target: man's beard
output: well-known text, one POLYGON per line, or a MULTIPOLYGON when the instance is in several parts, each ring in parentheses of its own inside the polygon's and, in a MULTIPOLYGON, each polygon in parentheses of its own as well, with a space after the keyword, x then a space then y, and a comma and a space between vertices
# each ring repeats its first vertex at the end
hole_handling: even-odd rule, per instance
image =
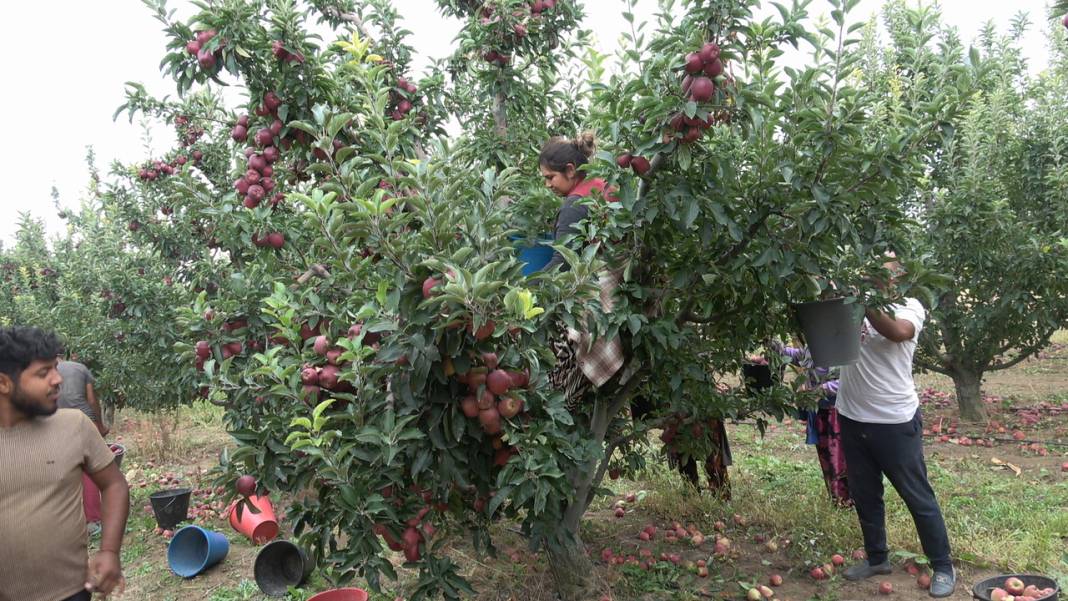
POLYGON ((10 401, 13 407, 29 418, 49 416, 55 414, 58 409, 58 403, 49 408, 34 402, 24 395, 16 383, 10 401))

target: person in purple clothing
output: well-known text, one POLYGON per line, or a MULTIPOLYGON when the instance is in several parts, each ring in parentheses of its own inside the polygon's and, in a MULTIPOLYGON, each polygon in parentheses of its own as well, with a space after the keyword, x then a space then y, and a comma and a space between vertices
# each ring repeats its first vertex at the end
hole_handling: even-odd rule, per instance
POLYGON ((802 410, 801 415, 807 422, 807 442, 815 446, 826 486, 832 501, 842 507, 850 507, 852 503, 849 490, 845 457, 841 442, 841 433, 838 413, 835 404, 840 382, 831 371, 825 368, 815 366, 807 349, 803 347, 783 347, 779 352, 791 362, 806 371, 806 389, 819 389, 823 394, 816 410, 802 410))

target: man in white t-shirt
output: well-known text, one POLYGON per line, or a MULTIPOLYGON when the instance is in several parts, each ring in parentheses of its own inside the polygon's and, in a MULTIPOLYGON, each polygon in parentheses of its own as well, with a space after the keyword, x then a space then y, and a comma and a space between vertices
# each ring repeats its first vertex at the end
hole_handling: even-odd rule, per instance
MULTIPOLYGON (((907 298, 900 304, 894 304, 883 310, 868 308, 862 329, 859 361, 841 369, 837 406, 841 424, 841 435, 851 492, 863 535, 867 558, 844 572, 847 580, 858 580, 881 574, 891 574, 886 538, 883 475, 887 477, 910 510, 923 548, 933 572, 930 593, 931 597, 946 597, 954 592, 956 581, 946 527, 934 492, 928 480, 923 453, 922 426, 918 397, 912 375, 912 359, 926 316, 924 308, 916 299, 907 298)), ((895 276, 901 272, 901 265, 894 260, 883 265, 895 276)))

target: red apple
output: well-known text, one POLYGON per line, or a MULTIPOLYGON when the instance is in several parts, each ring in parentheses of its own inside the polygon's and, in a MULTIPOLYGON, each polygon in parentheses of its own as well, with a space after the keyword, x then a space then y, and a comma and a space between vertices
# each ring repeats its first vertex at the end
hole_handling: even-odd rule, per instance
POLYGON ((715 78, 723 73, 723 66, 721 61, 718 58, 704 65, 703 74, 710 78, 715 78))
POLYGON ((503 397, 498 403, 497 407, 500 414, 503 418, 509 419, 519 414, 523 408, 523 401, 514 397, 503 397))
POLYGON ((824 572, 821 567, 815 567, 810 570, 810 575, 813 579, 818 580, 822 580, 826 577, 824 572))
POLYGON ((772 574, 769 578, 769 585, 776 587, 781 586, 783 582, 782 576, 778 574, 772 574))
POLYGON ((471 418, 476 418, 479 414, 479 408, 477 398, 473 395, 468 395, 462 399, 460 404, 461 410, 466 417, 471 418))
POLYGON ((477 341, 482 341, 491 336, 495 330, 495 323, 493 320, 489 320, 475 331, 473 334, 477 341))
POLYGON ((493 370, 497 369, 499 362, 497 354, 488 352, 486 353, 482 353, 481 358, 483 363, 487 369, 493 370))
POLYGON ((267 244, 272 248, 277 250, 282 248, 285 243, 285 238, 283 233, 279 232, 271 232, 266 238, 267 244))
POLYGON ((924 573, 917 576, 917 586, 922 589, 929 589, 931 582, 931 578, 928 574, 924 573))
POLYGON ((241 125, 237 125, 232 129, 231 134, 232 139, 238 142, 244 142, 247 138, 247 128, 241 125))
POLYGON ((614 514, 616 518, 621 518, 625 516, 625 509, 621 507, 617 507, 614 511, 614 514))
POLYGON ((712 80, 706 77, 696 77, 690 88, 689 93, 692 99, 697 102, 704 102, 710 99, 714 92, 715 88, 712 80))
POLYGON ((319 382, 319 370, 311 365, 303 367, 300 373, 302 385, 317 385, 319 382))
POLYGON ((254 494, 256 490, 257 481, 252 475, 243 475, 236 480, 235 487, 238 494, 244 497, 248 497, 254 494))
POLYGON ((632 157, 630 165, 637 175, 641 176, 646 174, 650 170, 651 166, 649 159, 639 156, 632 157))
POLYGON ((529 373, 525 371, 510 371, 509 374, 511 378, 513 388, 524 388, 529 382, 529 373))
POLYGON ((340 358, 344 351, 339 348, 333 348, 326 353, 327 363, 334 366, 339 365, 340 361, 340 358))
POLYGON ((1025 589, 1025 585, 1022 580, 1016 577, 1010 577, 1004 582, 1004 587, 1007 592, 1012 595, 1018 596, 1023 594, 1025 589))
POLYGON ((487 374, 486 384, 487 388, 495 395, 501 395, 505 393, 511 388, 513 383, 511 377, 507 371, 499 369, 495 369, 487 374))
POLYGON ((712 42, 704 44, 704 45, 699 53, 701 60, 705 63, 711 62, 715 60, 719 57, 720 51, 718 45, 712 42))
POLYGON ((337 387, 341 370, 335 365, 326 365, 319 370, 318 380, 319 386, 320 386, 329 390, 333 390, 337 387))
POLYGON ((439 285, 441 281, 433 277, 427 277, 424 281, 422 285, 422 294, 425 299, 429 299, 432 295, 431 291, 435 287, 439 285))
POLYGON ((832 564, 835 566, 841 566, 845 564, 845 559, 842 555, 838 554, 834 554, 831 559, 832 564))
POLYGON ((884 581, 879 584, 879 589, 878 587, 879 594, 885 595, 889 595, 893 592, 893 588, 891 582, 884 581))
POLYGON ((704 64, 699 54, 694 52, 687 55, 685 59, 685 71, 690 74, 695 74, 700 72, 703 68, 704 64))
POLYGON ((625 153, 618 156, 616 160, 618 166, 622 168, 626 168, 630 167, 632 158, 630 153, 625 153))
POLYGON ((197 53, 197 60, 200 67, 205 71, 209 71, 215 68, 216 64, 216 57, 211 53, 202 48, 197 53))
POLYGON ((195 352, 197 357, 201 359, 206 360, 210 357, 211 352, 210 345, 207 340, 201 340, 196 342, 195 348, 195 352))
POLYGON ((324 335, 319 335, 314 339, 313 346, 313 350, 317 355, 325 356, 330 347, 330 341, 328 337, 324 335))
POLYGON ((478 407, 481 410, 487 410, 496 406, 496 402, 495 397, 488 389, 484 389, 481 394, 477 397, 478 407))
POLYGON ((480 410, 478 418, 483 430, 488 434, 493 435, 499 433, 501 430, 501 422, 500 415, 495 407, 483 410, 480 410))

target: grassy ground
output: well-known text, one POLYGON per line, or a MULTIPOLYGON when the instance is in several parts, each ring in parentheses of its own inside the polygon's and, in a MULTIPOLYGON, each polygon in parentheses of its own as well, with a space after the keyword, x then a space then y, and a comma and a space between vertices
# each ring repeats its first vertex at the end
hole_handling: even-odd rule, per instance
MULTIPOLYGON (((603 593, 616 600, 691 599, 744 599, 746 589, 777 572, 785 581, 776 591, 777 599, 876 599, 877 582, 848 583, 836 576, 817 583, 807 573, 839 552, 848 559, 861 542, 854 512, 834 507, 827 498, 812 447, 804 444, 803 423, 788 421, 771 427, 763 438, 751 424, 733 424, 728 428, 736 464, 731 469, 733 499, 727 502, 695 491, 657 461, 638 480, 610 482, 618 496, 597 501, 586 520, 583 536, 596 563, 595 576, 603 593), (660 561, 647 571, 636 565, 609 565, 599 559, 605 548, 638 561, 679 553, 683 566, 660 561), (669 543, 662 534, 674 522, 698 530, 711 539, 698 547, 688 540, 669 543), (724 536, 730 541, 727 555, 713 555, 713 536, 724 536), (710 575, 701 579, 685 563, 706 560, 710 575), (658 528, 651 541, 639 541, 638 533, 649 524, 658 528), (619 502, 627 509, 624 518, 614 518, 613 509, 619 502)), ((1068 335, 1062 334, 1048 351, 1007 371, 990 375, 985 385, 992 422, 988 424, 957 424, 950 380, 929 374, 918 378, 926 426, 942 430, 926 437, 929 472, 949 527, 954 556, 959 562, 962 580, 954 599, 970 599, 970 584, 988 575, 1014 571, 1039 572, 1068 584, 1068 474, 1061 472, 1061 463, 1068 460, 1068 335)), ((205 475, 228 440, 221 427, 219 409, 202 404, 173 416, 124 415, 114 429, 129 449, 123 467, 134 488, 133 510, 123 553, 128 600, 247 600, 264 598, 251 580, 256 548, 227 525, 205 475), (147 498, 151 490, 177 484, 194 488, 198 514, 194 522, 228 534, 232 552, 223 563, 196 579, 184 580, 170 573, 166 563, 166 539, 157 532, 147 498)), ((480 592, 479 600, 552 600, 552 585, 544 556, 529 554, 510 524, 499 524, 495 538, 503 551, 496 559, 477 556, 460 542, 452 553, 480 592)), ((900 499, 888 489, 888 532, 898 570, 889 578, 898 599, 928 598, 905 568, 910 560, 923 561, 911 518, 900 499)), ((404 580, 395 589, 372 599, 389 601, 403 594, 404 580)), ((326 587, 315 578, 306 588, 307 595, 326 587)))

